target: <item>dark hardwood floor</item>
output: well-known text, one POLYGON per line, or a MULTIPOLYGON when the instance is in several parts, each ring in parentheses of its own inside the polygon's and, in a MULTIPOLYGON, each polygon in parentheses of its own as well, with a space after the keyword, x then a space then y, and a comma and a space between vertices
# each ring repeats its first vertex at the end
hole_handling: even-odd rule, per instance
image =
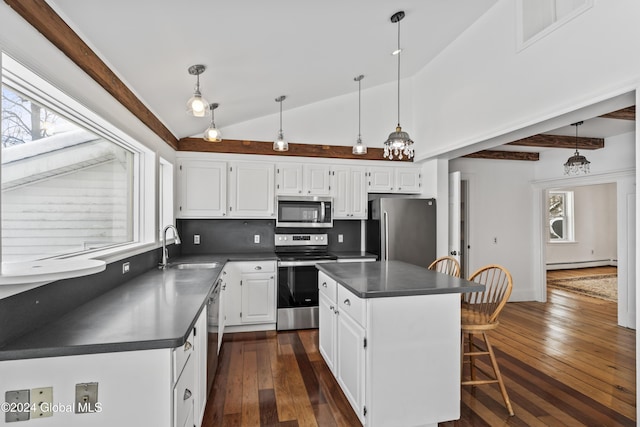
MULTIPOLYGON (((502 314, 500 327, 490 335, 515 413, 514 417, 508 416, 497 385, 462 389, 461 420, 441 424, 441 426, 636 426, 635 386, 635 331, 616 326, 616 304, 560 290, 549 291, 548 303, 529 302, 508 304, 502 314)), ((287 332, 263 332, 226 335, 215 383, 207 405, 203 426, 358 426, 358 420, 318 352, 317 329, 287 332)))

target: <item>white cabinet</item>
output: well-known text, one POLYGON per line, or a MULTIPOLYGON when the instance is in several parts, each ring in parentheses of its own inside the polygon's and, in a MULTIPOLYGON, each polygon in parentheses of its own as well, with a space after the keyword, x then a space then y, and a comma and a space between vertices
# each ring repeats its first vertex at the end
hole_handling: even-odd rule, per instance
POLYGON ((206 305, 197 320, 194 329, 194 365, 195 383, 194 416, 198 426, 202 423, 205 410, 207 398, 207 386, 208 332, 207 323, 208 315, 206 305))
POLYGON ((298 195, 327 196, 331 194, 330 173, 330 166, 321 164, 283 164, 276 165, 276 193, 279 195, 298 195))
POLYGON ((177 216, 183 218, 197 218, 220 217, 226 216, 227 208, 227 167, 226 162, 203 160, 184 159, 180 161, 178 178, 180 191, 177 216))
POLYGON ((324 358, 329 368, 335 375, 336 355, 337 326, 336 305, 337 293, 336 282, 323 273, 319 272, 318 284, 319 290, 319 351, 324 358))
POLYGON ((412 167, 395 167, 380 166, 376 167, 370 167, 367 169, 368 191, 374 193, 399 193, 408 194, 421 192, 421 172, 420 168, 412 167))
POLYGON ((334 219, 367 219, 367 203, 366 170, 361 167, 336 166, 331 170, 332 182, 332 186, 334 197, 333 201, 334 219))
POLYGON ((275 217, 275 211, 274 207, 275 201, 274 168, 273 164, 264 162, 260 163, 256 162, 235 162, 229 164, 229 216, 241 218, 270 218, 275 217))
POLYGON ((225 297, 226 326, 265 324, 275 324, 276 320, 276 261, 261 261, 249 262, 228 262, 224 269, 235 270, 233 274, 226 276, 231 278, 236 277, 236 281, 228 281, 225 297))

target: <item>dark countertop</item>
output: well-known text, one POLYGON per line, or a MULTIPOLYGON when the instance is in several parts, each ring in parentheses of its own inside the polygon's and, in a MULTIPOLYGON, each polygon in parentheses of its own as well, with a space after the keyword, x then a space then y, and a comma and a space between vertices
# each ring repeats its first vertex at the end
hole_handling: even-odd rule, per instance
POLYGON ((132 279, 70 312, 56 321, 12 341, 0 349, 0 360, 9 360, 111 352, 142 350, 179 347, 184 344, 200 313, 207 303, 209 295, 226 261, 277 260, 274 253, 257 253, 253 254, 227 254, 195 255, 169 259, 169 264, 207 262, 220 262, 219 267, 203 269, 184 269, 168 268, 164 270, 154 269, 132 279))
POLYGON ((398 261, 378 261, 376 262, 360 262, 316 264, 317 269, 327 274, 357 296, 361 298, 370 298, 454 293, 461 293, 484 290, 484 286, 421 267, 398 261))
POLYGON ((340 252, 336 251, 330 253, 338 257, 338 259, 357 259, 361 258, 372 259, 377 259, 377 256, 374 254, 362 251, 344 251, 340 252))

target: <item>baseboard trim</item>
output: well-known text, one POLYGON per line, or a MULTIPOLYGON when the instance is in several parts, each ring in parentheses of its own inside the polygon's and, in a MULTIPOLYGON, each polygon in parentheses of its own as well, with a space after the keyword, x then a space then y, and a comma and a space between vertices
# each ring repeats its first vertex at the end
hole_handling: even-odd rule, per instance
POLYGON ((613 266, 617 266, 617 260, 611 259, 607 259, 605 260, 579 261, 569 262, 554 263, 550 263, 546 264, 546 270, 559 270, 566 269, 583 268, 590 267, 613 266))

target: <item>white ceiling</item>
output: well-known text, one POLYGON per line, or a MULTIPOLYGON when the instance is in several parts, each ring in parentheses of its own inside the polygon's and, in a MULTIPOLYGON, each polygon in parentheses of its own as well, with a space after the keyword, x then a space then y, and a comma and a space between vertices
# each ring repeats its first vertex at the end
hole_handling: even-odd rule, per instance
POLYGON ((48 0, 49 4, 112 69, 164 124, 178 138, 201 134, 204 120, 186 116, 185 105, 195 86, 195 78, 187 73, 188 66, 202 63, 208 68, 201 76, 201 90, 207 101, 221 104, 215 113, 216 125, 224 130, 225 126, 279 112, 275 97, 285 94, 284 111, 358 90, 352 78, 364 73, 363 89, 392 81, 397 78, 397 59, 390 54, 397 45, 397 24, 390 23, 390 15, 403 9, 407 16, 401 21, 402 77, 411 76, 423 67, 494 4, 498 0, 405 0, 392 2, 388 0, 329 0, 314 2, 295 0, 246 0, 238 1, 204 0, 173 1, 165 0, 48 0))

